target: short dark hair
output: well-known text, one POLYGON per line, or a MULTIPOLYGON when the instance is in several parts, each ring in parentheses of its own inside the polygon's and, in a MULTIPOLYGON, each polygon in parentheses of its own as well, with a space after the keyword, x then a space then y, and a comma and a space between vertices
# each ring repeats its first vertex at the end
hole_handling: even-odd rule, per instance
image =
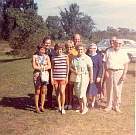
POLYGON ((45 44, 46 40, 51 40, 51 37, 50 36, 46 36, 45 38, 44 36, 42 43, 45 44))
POLYGON ((42 43, 37 46, 37 50, 40 50, 41 48, 45 48, 43 44, 42 43))

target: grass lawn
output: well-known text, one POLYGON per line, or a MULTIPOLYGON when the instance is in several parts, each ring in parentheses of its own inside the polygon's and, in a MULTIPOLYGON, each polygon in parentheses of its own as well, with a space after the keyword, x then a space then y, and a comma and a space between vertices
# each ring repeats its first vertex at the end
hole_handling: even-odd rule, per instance
MULTIPOLYGON (((45 113, 39 114, 34 113, 34 101, 33 99, 34 89, 32 81, 32 73, 33 71, 31 65, 31 59, 24 59, 14 58, 10 56, 6 56, 2 55, 4 56, 0 56, 0 135, 93 135, 134 135, 134 120, 135 114, 134 110, 135 98, 134 100, 135 94, 135 71, 134 71, 136 67, 134 63, 129 64, 129 70, 127 75, 127 79, 124 84, 122 95, 122 104, 121 109, 123 113, 120 114, 113 111, 108 113, 104 112, 102 108, 97 108, 89 111, 86 115, 82 115, 72 110, 66 112, 65 116, 60 114, 54 110, 46 109, 45 113)), ((100 104, 105 106, 105 103, 100 104)))

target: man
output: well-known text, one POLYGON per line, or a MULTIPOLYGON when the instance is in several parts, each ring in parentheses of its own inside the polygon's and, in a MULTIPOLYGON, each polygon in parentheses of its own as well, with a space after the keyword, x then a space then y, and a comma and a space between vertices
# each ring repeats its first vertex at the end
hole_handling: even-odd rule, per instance
MULTIPOLYGON (((104 67, 103 70, 104 68, 103 74, 104 72, 102 82, 102 93, 100 95, 100 99, 103 99, 105 95, 106 91, 106 87, 105 84, 107 77, 104 67)), ((111 37, 109 44, 109 48, 108 46, 103 52, 102 55, 104 58, 104 56, 108 50, 112 48, 116 42, 117 38, 118 37, 115 36, 111 37)))
POLYGON ((126 77, 126 73, 127 73, 129 59, 126 52, 125 52, 121 49, 122 43, 123 43, 121 39, 117 39, 115 43, 113 44, 112 48, 108 49, 105 56, 104 60, 105 64, 105 70, 108 79, 106 79, 106 83, 107 97, 107 109, 106 107, 105 111, 110 111, 111 109, 115 109, 115 111, 120 112, 121 112, 120 109, 121 100, 122 86, 124 81, 126 77))
POLYGON ((110 39, 110 43, 109 47, 105 49, 105 54, 107 50, 113 47, 115 42, 116 42, 117 38, 118 37, 114 36, 110 39))
MULTIPOLYGON (((48 36, 44 38, 42 44, 43 42, 45 49, 46 47, 46 54, 50 57, 50 61, 51 59, 55 54, 54 48, 53 50, 51 47, 51 43, 52 45, 51 38, 48 36)), ((47 102, 48 107, 52 107, 52 97, 53 87, 51 83, 51 70, 49 70, 49 84, 47 86, 47 94, 48 104, 47 102)))

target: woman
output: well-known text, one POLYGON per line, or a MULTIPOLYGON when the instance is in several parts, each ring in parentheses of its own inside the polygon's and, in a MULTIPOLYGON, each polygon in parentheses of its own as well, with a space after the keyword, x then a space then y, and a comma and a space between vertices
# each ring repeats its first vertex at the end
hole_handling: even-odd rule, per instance
POLYGON ((89 84, 88 89, 88 93, 89 99, 91 99, 92 103, 91 101, 91 105, 93 108, 95 103, 96 97, 98 93, 101 94, 101 80, 103 72, 102 56, 96 52, 97 50, 97 45, 93 43, 89 46, 89 49, 87 51, 87 55, 92 59, 93 65, 93 79, 94 83, 93 84, 89 84))
MULTIPOLYGON (((72 102, 73 96, 73 88, 74 86, 72 82, 69 81, 71 80, 68 80, 68 84, 67 84, 65 93, 67 94, 65 94, 66 98, 65 109, 69 109, 67 110, 72 109, 72 104, 73 106, 72 102)), ((71 64, 72 60, 75 56, 77 56, 77 54, 75 53, 76 52, 72 50, 74 49, 73 46, 74 45, 73 41, 68 40, 65 45, 66 53, 68 56, 69 60, 69 64, 71 64)), ((70 77, 71 72, 69 72, 69 77, 70 77)), ((69 79, 71 78, 67 78, 69 79)))
POLYGON ((45 54, 45 47, 44 49, 43 45, 39 45, 37 48, 37 50, 36 54, 33 55, 32 62, 32 66, 34 70, 34 74, 33 78, 35 89, 35 100, 36 112, 39 113, 40 113, 40 110, 38 104, 40 95, 41 93, 41 111, 44 112, 44 108, 45 96, 45 92, 47 88, 48 80, 47 78, 46 82, 44 79, 44 82, 41 78, 41 74, 43 70, 44 73, 48 73, 48 69, 52 68, 51 67, 50 59, 48 55, 45 54))
POLYGON ((56 54, 52 59, 52 84, 54 87, 56 91, 57 99, 58 103, 59 111, 60 112, 63 114, 65 114, 64 103, 65 105, 65 91, 66 85, 68 81, 69 65, 69 60, 67 55, 63 53, 63 45, 61 44, 56 44, 54 48, 55 48, 56 54))
POLYGON ((88 109, 87 106, 87 102, 86 93, 89 82, 89 80, 91 84, 93 80, 93 78, 92 63, 90 57, 85 54, 85 50, 83 46, 84 45, 78 45, 77 49, 78 53, 78 54, 72 61, 70 67, 71 74, 70 77, 70 81, 74 82, 74 87, 75 93, 79 100, 80 105, 80 109, 76 111, 80 112, 79 111, 83 114, 87 113, 88 109))

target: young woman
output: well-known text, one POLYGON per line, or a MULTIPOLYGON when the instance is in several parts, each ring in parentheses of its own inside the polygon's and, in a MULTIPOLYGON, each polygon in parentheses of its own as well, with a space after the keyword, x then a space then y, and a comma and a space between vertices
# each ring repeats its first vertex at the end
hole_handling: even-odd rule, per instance
POLYGON ((56 44, 54 48, 56 52, 56 54, 52 59, 52 84, 53 84, 56 91, 57 99, 59 110, 62 114, 65 114, 64 106, 65 102, 65 91, 66 85, 68 81, 69 65, 69 60, 67 55, 65 54, 63 54, 63 46, 65 45, 60 44, 56 44))
POLYGON ((89 82, 89 80, 91 84, 93 80, 93 74, 92 65, 93 67, 90 57, 85 54, 85 47, 84 49, 83 45, 78 45, 77 49, 78 53, 78 54, 72 61, 70 67, 71 74, 70 77, 70 81, 74 82, 74 85, 75 95, 78 97, 80 105, 80 109, 76 111, 80 112, 79 111, 83 114, 87 113, 88 109, 87 106, 87 102, 86 93, 89 82))
POLYGON ((100 95, 102 91, 101 84, 101 80, 103 72, 103 68, 102 57, 100 54, 97 54, 97 48, 96 44, 92 43, 89 47, 87 51, 87 55, 92 59, 93 65, 93 79, 94 83, 89 85, 88 88, 88 92, 89 100, 91 100, 91 107, 94 107, 95 102, 96 98, 96 97, 99 92, 100 95))
POLYGON ((44 69, 45 72, 48 72, 48 69, 52 68, 51 67, 50 59, 48 55, 45 54, 45 48, 41 45, 40 44, 37 48, 37 50, 36 54, 33 55, 32 62, 32 66, 34 70, 33 76, 34 74, 33 78, 35 89, 35 100, 36 112, 39 113, 40 113, 39 104, 38 106, 40 94, 41 94, 41 111, 44 112, 44 108, 45 96, 45 92, 47 87, 48 81, 49 80, 45 81, 42 81, 41 77, 41 73, 44 69))

